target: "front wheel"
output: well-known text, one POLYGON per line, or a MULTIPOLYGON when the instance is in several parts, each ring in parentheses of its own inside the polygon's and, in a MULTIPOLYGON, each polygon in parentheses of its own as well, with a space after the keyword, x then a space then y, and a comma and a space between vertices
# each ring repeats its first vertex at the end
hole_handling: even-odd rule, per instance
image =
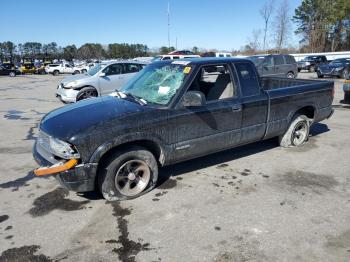
POLYGON ((82 74, 84 74, 88 71, 85 69, 83 69, 81 70, 82 74))
POLYGON ((304 115, 298 115, 293 118, 293 119, 288 129, 285 134, 279 137, 279 142, 280 146, 285 147, 296 146, 300 146, 305 143, 308 139, 309 134, 310 130, 310 119, 308 118, 304 115))
POLYGON ((53 73, 54 76, 58 76, 59 75, 59 71, 58 70, 54 70, 53 73))
POLYGON ((9 75, 11 77, 15 77, 16 75, 16 73, 14 72, 10 72, 9 75))
POLYGON ((315 66, 310 66, 309 71, 309 72, 313 72, 311 73, 315 72, 315 68, 316 70, 315 66))
POLYGON ((346 70, 344 70, 342 74, 342 78, 344 79, 348 79, 347 78, 349 74, 350 73, 346 70))
POLYGON ((147 150, 141 147, 132 147, 126 150, 117 151, 108 158, 98 171, 98 181, 99 189, 106 200, 112 201, 132 199, 138 197, 151 190, 156 186, 158 178, 158 164, 153 154, 147 150))
POLYGON ((97 90, 93 87, 85 87, 80 90, 80 91, 77 95, 76 101, 78 101, 91 98, 99 96, 98 95, 97 90))

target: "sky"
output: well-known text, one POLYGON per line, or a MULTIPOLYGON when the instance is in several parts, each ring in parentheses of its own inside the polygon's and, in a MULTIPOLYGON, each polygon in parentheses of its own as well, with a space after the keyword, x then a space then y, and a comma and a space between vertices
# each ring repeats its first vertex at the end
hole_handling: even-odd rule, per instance
MULTIPOLYGON (((167 17, 168 1, 170 4, 170 39, 172 47, 176 45, 177 38, 177 49, 188 49, 196 46, 200 48, 224 50, 230 51, 239 49, 246 44, 254 29, 263 29, 263 20, 258 12, 266 0, 169 0, 61 0, 13 0, 11 1, 2 1, 1 6, 0 41, 11 41, 17 44, 32 41, 44 43, 55 42, 59 45, 64 46, 70 44, 81 45, 88 42, 105 44, 114 43, 137 43, 146 44, 150 49, 168 45, 168 34, 167 17)), ((288 0, 292 16, 295 9, 301 4, 301 0, 288 0)), ((293 46, 298 46, 297 38, 294 34, 295 25, 291 24, 292 35, 290 41, 293 46)), ((275 0, 275 9, 279 6, 282 0, 275 0)), ((274 30, 272 24, 270 30, 274 30)))

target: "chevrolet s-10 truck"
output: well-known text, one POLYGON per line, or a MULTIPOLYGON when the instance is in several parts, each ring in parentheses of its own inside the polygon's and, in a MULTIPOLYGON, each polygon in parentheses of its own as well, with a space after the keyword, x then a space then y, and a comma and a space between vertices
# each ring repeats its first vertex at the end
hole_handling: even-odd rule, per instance
POLYGON ((43 117, 39 127, 40 132, 33 148, 34 159, 42 166, 34 171, 37 176, 54 175, 62 185, 68 189, 79 192, 91 191, 98 188, 106 199, 110 201, 135 198, 156 187, 159 167, 195 158, 216 152, 261 140, 277 137, 282 147, 300 146, 308 140, 310 126, 331 116, 333 112, 332 105, 334 93, 334 82, 328 81, 276 78, 259 78, 253 62, 245 59, 227 58, 200 58, 171 61, 161 61, 150 64, 141 71, 122 88, 108 96, 89 99, 54 110, 43 117))

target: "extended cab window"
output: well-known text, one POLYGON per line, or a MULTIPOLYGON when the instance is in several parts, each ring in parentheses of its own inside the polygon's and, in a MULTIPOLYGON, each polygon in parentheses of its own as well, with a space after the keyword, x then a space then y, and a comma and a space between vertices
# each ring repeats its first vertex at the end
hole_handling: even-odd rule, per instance
POLYGON ((236 63, 233 65, 235 65, 240 83, 243 97, 258 95, 260 94, 260 88, 258 79, 257 75, 255 71, 250 63, 236 63))
POLYGON ((106 76, 110 75, 114 75, 121 74, 123 73, 123 69, 122 64, 113 64, 109 66, 104 69, 103 71, 106 75, 106 76))
POLYGON ((205 66, 200 69, 192 83, 188 91, 198 91, 202 92, 205 96, 207 101, 219 100, 221 99, 230 98, 236 96, 236 90, 237 90, 236 86, 232 80, 230 72, 227 65, 217 65, 213 66, 205 66))

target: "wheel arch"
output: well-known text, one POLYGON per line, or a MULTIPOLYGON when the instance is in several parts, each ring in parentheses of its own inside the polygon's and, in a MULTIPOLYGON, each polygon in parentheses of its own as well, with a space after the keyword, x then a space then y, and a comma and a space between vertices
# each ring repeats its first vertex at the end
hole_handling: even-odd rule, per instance
POLYGON ((143 138, 141 137, 131 139, 118 139, 118 141, 111 141, 103 144, 98 147, 94 152, 90 158, 89 163, 97 163, 99 165, 112 154, 116 151, 125 149, 131 146, 138 146, 146 149, 150 151, 154 155, 157 160, 159 164, 163 165, 165 161, 165 153, 164 148, 159 140, 153 138, 147 137, 143 138))
POLYGON ((291 122, 296 115, 304 115, 308 117, 308 118, 312 120, 315 119, 316 111, 316 107, 312 105, 306 105, 308 106, 304 106, 300 107, 289 115, 289 121, 287 122, 291 123, 291 122))

